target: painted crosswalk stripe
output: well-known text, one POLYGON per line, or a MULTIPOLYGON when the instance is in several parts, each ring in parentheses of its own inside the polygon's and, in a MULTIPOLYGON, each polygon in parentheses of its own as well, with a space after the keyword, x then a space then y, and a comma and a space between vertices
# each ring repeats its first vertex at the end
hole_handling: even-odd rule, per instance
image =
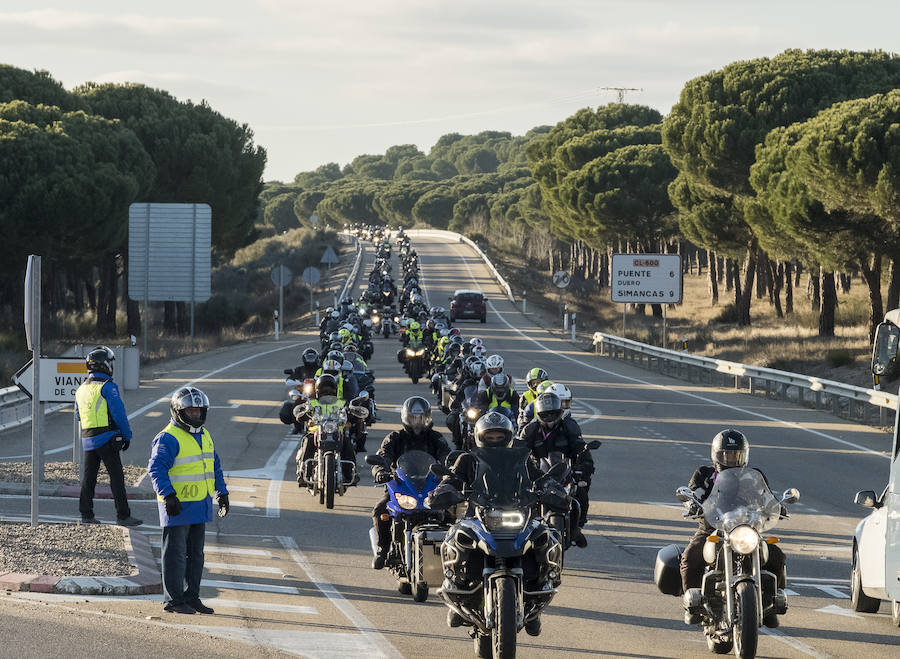
POLYGON ((849 595, 843 593, 833 586, 826 585, 822 584, 816 584, 811 586, 835 598, 842 599, 849 599, 849 595))
POLYGON ((239 486, 228 484, 227 488, 229 492, 256 492, 257 487, 239 486))
MULTIPOLYGON (((255 556, 271 558, 272 554, 270 550, 252 549, 233 547, 229 547, 211 544, 205 544, 204 550, 209 553, 230 554, 248 556, 255 556)), ((157 539, 151 539, 150 543, 152 547, 161 548, 161 541, 157 539)))
POLYGON ((276 574, 280 575, 284 573, 282 568, 232 563, 222 563, 205 561, 203 566, 208 569, 212 569, 238 571, 255 572, 261 573, 276 574))
POLYGON ((203 580, 200 587, 208 587, 224 589, 244 590, 262 592, 278 593, 295 594, 299 596, 300 592, 298 588, 291 586, 282 586, 259 583, 236 582, 221 580, 203 580))
POLYGON ((219 598, 204 599, 204 603, 212 607, 235 608, 240 609, 279 612, 303 615, 319 615, 315 607, 295 605, 287 605, 264 602, 258 602, 239 600, 231 600, 219 598))
POLYGON ((243 501, 230 501, 230 505, 234 507, 251 508, 257 508, 253 502, 243 501))

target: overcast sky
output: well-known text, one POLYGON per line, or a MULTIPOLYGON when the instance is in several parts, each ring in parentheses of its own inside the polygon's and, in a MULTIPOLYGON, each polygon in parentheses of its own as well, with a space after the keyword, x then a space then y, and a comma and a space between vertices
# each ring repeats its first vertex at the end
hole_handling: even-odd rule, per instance
POLYGON ((735 60, 774 55, 788 48, 840 48, 900 51, 900 3, 896 0, 572 0, 540 2, 529 0, 218 0, 158 0, 142 3, 103 0, 0 2, 0 62, 28 69, 45 69, 69 88, 87 81, 138 82, 165 89, 180 99, 206 100, 218 111, 253 128, 257 142, 269 151, 265 179, 291 180, 296 173, 334 160, 342 165, 361 153, 380 153, 393 144, 413 143, 426 152, 440 135, 451 132, 467 134, 489 129, 521 134, 536 125, 557 123, 578 109, 614 101, 616 94, 599 90, 603 86, 643 88, 626 96, 628 102, 647 104, 667 113, 687 80, 735 60))

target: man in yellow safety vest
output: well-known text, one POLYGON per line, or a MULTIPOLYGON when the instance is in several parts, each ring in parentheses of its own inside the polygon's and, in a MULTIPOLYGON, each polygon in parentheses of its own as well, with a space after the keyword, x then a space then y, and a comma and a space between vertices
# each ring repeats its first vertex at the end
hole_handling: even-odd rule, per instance
POLYGON ((202 613, 213 614, 213 609, 203 604, 198 596, 204 563, 205 525, 212 521, 214 499, 221 517, 227 515, 230 506, 228 493, 220 463, 209 431, 204 427, 210 402, 200 389, 184 386, 173 395, 170 403, 171 421, 154 439, 148 469, 157 496, 162 537, 162 567, 164 606, 166 611, 184 614, 202 613))

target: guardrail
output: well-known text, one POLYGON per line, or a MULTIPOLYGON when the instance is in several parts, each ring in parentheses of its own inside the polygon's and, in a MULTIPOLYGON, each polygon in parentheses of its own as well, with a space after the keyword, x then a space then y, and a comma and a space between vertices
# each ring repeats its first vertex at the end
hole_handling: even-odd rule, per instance
POLYGON ((362 252, 360 240, 353 236, 349 236, 356 242, 356 252, 355 261, 353 266, 338 297, 338 303, 344 298, 349 288, 352 289, 352 286, 357 276, 361 261, 362 252))
POLYGON ((464 236, 455 232, 440 230, 406 230, 407 235, 414 235, 426 236, 430 235, 438 237, 451 238, 459 242, 463 242, 469 245, 478 253, 502 288, 505 290, 508 298, 511 303, 515 303, 515 299, 509 284, 500 274, 487 256, 475 242, 464 236))
MULTIPOLYGON (((31 399, 16 386, 0 389, 0 432, 23 425, 31 421, 31 399)), ((68 406, 67 402, 58 404, 44 404, 44 415, 51 413, 68 406)))
POLYGON ((761 391, 768 397, 772 396, 823 409, 829 409, 837 416, 868 422, 871 410, 877 410, 877 424, 885 426, 888 422, 886 410, 898 410, 898 395, 805 375, 700 356, 657 347, 597 331, 593 336, 594 350, 614 358, 618 358, 677 377, 684 377, 688 380, 748 389, 751 394, 761 391))

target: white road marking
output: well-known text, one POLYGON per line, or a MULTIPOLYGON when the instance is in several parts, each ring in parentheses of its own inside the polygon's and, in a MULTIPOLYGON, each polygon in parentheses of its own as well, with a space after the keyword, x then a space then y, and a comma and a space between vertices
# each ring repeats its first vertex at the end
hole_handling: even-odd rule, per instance
POLYGON ((683 508, 682 504, 677 504, 669 502, 640 501, 642 504, 672 508, 677 509, 681 509, 683 508))
POLYGON ((851 610, 835 605, 828 605, 828 606, 815 610, 818 612, 829 614, 861 619, 864 618, 851 610))
POLYGON ((793 648, 798 651, 810 656, 822 659, 827 659, 828 655, 820 652, 808 645, 792 637, 791 637, 776 629, 761 627, 759 631, 793 648))
POLYGON ((803 577, 789 577, 787 581, 800 584, 810 582, 817 582, 833 584, 849 584, 849 579, 845 579, 835 578, 831 579, 825 578, 803 577))
MULTIPOLYGON (((491 301, 487 299, 487 303, 505 325, 525 339, 540 347, 544 351, 606 375, 672 393, 681 395, 768 421, 817 436, 839 444, 853 448, 862 452, 883 458, 890 459, 888 453, 872 450, 860 445, 817 430, 805 427, 799 423, 791 422, 743 408, 687 391, 669 388, 663 385, 652 383, 648 381, 614 372, 585 362, 560 352, 552 350, 512 325, 504 317, 504 313, 521 313, 519 312, 499 312, 491 301)), ((473 282, 477 281, 464 255, 460 254, 457 248, 457 255, 460 256, 473 282)))
POLYGON ((230 501, 230 506, 234 507, 238 507, 255 509, 256 507, 254 503, 245 501, 230 501))
POLYGON ((201 581, 201 588, 208 587, 223 589, 244 590, 258 592, 279 593, 300 595, 298 587, 274 585, 259 583, 235 582, 223 580, 211 580, 205 579, 201 581))
POLYGON ((840 599, 849 599, 849 595, 846 594, 838 590, 833 586, 826 585, 822 584, 816 584, 811 586, 835 598, 840 599))
POLYGON ((331 584, 323 580, 306 557, 300 550, 296 542, 292 537, 284 536, 278 536, 278 540, 309 579, 329 600, 361 633, 380 654, 373 656, 380 656, 392 659, 402 659, 402 655, 391 645, 371 622, 357 609, 331 584))
POLYGON ((231 600, 219 598, 212 598, 203 600, 206 605, 213 607, 234 608, 241 609, 265 611, 289 613, 304 615, 318 615, 318 611, 313 607, 308 606, 277 604, 278 603, 259 602, 240 600, 231 600))
POLYGON ((204 567, 208 569, 252 572, 283 575, 284 571, 280 568, 236 563, 223 563, 204 561, 204 567))
POLYGON ((240 407, 240 404, 236 403, 232 403, 234 404, 226 405, 210 405, 210 409, 236 409, 240 407))
POLYGON ((247 492, 252 493, 257 491, 257 487, 238 486, 229 484, 228 487, 229 492, 247 492))
POLYGON ((206 544, 204 548, 206 552, 225 554, 230 554, 246 556, 257 556, 271 558, 272 554, 270 550, 250 549, 235 547, 230 547, 206 544))
POLYGON ((288 435, 281 443, 262 468, 243 470, 232 470, 225 472, 225 476, 269 480, 269 485, 266 506, 266 517, 273 518, 280 518, 280 509, 279 500, 284 473, 288 459, 294 454, 300 441, 296 435, 288 435))
POLYGON ((782 590, 786 596, 793 597, 800 597, 801 595, 797 592, 791 589, 787 588, 786 588, 782 590))

